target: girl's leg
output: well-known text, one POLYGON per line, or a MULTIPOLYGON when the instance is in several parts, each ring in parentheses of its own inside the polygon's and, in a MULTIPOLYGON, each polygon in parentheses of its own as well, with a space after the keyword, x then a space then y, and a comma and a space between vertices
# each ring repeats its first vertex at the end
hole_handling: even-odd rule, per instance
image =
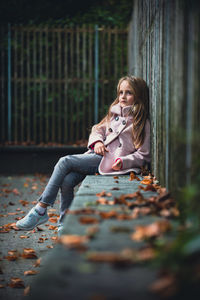
POLYGON ((59 223, 61 223, 63 222, 66 211, 69 207, 74 197, 74 187, 78 184, 84 179, 86 175, 81 174, 76 172, 72 172, 67 175, 66 175, 64 179, 61 187, 60 202, 60 214, 59 223))
POLYGON ((91 175, 98 171, 98 167, 100 162, 102 158, 103 157, 94 153, 89 153, 91 154, 84 154, 70 155, 60 158, 58 162, 55 166, 54 170, 46 187, 43 193, 39 199, 38 200, 48 205, 54 206, 53 205, 54 203, 58 193, 59 188, 61 187, 65 176, 71 172, 76 172, 83 175, 91 175))
MULTIPOLYGON (((90 175, 95 173, 98 169, 99 164, 102 158, 103 157, 94 153, 89 154, 70 155, 61 158, 56 165, 53 172, 51 177, 43 193, 39 199, 44 204, 53 206, 59 189, 62 185, 64 179, 69 173, 74 172, 78 173, 82 175, 90 175)), ((26 217, 16 223, 16 226, 20 228, 26 230, 32 230, 36 226, 45 222, 48 220, 48 216, 46 212, 42 215, 38 214, 37 209, 33 208, 26 217)))

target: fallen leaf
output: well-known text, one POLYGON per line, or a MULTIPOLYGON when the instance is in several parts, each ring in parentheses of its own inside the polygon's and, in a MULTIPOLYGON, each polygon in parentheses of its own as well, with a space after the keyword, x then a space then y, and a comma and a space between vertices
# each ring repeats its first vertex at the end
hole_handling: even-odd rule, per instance
POLYGON ((30 286, 27 286, 24 290, 24 296, 27 296, 30 292, 30 286))
POLYGON ((57 218, 55 218, 51 217, 50 219, 49 217, 49 222, 53 223, 57 223, 57 218))
POLYGON ((62 235, 62 236, 58 238, 58 243, 59 243, 70 248, 79 248, 79 246, 85 245, 89 240, 87 236, 73 235, 62 235))
POLYGON ((20 278, 11 278, 9 285, 11 288, 24 288, 25 286, 23 280, 20 278))
POLYGON ((30 248, 24 248, 23 250, 22 257, 26 259, 38 258, 37 257, 37 256, 34 249, 30 248))
POLYGON ((29 275, 34 275, 40 273, 38 271, 34 270, 28 270, 24 272, 25 277, 26 276, 29 275))
POLYGON ((0 288, 5 288, 7 286, 0 284, 0 288))
POLYGON ((116 217, 118 215, 116 211, 112 210, 113 211, 109 211, 99 212, 99 216, 100 215, 102 219, 108 219, 116 217))
POLYGON ((23 206, 25 207, 26 206, 30 203, 29 202, 24 200, 19 200, 19 201, 22 205, 23 206))
POLYGON ((40 258, 38 258, 33 266, 36 267, 40 266, 41 262, 42 259, 40 258))
POLYGON ((97 203, 103 205, 107 205, 108 204, 108 200, 106 199, 107 198, 101 197, 97 199, 96 202, 97 203))
POLYGON ((92 262, 105 263, 117 264, 124 265, 124 264, 126 265, 132 263, 132 258, 126 255, 123 255, 123 253, 105 252, 102 252, 98 251, 100 252, 91 252, 87 254, 87 259, 92 262))
POLYGON ((173 275, 165 275, 158 279, 150 285, 149 290, 154 293, 158 294, 163 298, 170 298, 176 294, 178 287, 178 283, 176 279, 173 275))
POLYGON ((88 238, 94 238, 94 237, 99 230, 99 227, 97 226, 91 226, 86 229, 86 234, 88 238))
POLYGON ((29 238, 29 236, 21 235, 20 237, 21 239, 25 239, 29 238))
POLYGON ((49 225, 48 229, 49 227, 49 230, 57 230, 58 227, 57 226, 49 225))
POLYGON ((163 233, 168 231, 171 229, 171 225, 168 220, 161 220, 148 225, 140 225, 135 227, 135 232, 131 235, 131 239, 133 240, 140 241, 149 238, 153 238, 157 237, 163 233))
POLYGON ((153 180, 151 179, 143 179, 140 183, 145 185, 149 185, 153 183, 153 180))
POLYGON ((20 193, 17 188, 16 188, 12 190, 13 194, 18 195, 20 195, 20 193))
POLYGON ((130 172, 130 176, 129 181, 131 181, 135 180, 140 181, 140 179, 136 176, 134 172, 130 172))
POLYGON ((99 223, 99 220, 97 218, 90 216, 83 216, 79 218, 79 222, 82 224, 95 224, 99 223))

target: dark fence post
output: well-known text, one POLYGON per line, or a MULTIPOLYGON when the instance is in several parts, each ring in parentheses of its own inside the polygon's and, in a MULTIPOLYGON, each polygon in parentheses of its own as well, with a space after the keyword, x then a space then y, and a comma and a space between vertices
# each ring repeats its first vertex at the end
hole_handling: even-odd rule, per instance
POLYGON ((11 27, 9 22, 8 27, 8 140, 10 143, 12 138, 11 136, 11 132, 12 120, 11 116, 12 112, 11 103, 11 27))

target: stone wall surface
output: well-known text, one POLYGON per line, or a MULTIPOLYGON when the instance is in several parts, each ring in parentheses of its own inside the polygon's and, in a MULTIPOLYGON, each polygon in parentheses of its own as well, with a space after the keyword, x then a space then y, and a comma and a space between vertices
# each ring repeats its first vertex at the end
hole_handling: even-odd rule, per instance
POLYGON ((200 109, 200 88, 199 84, 200 72, 200 2, 193 0, 189 1, 183 0, 134 0, 132 20, 130 24, 129 39, 129 73, 144 78, 147 82, 149 86, 150 106, 150 115, 152 136, 151 140, 152 158, 152 171, 160 181, 163 184, 173 191, 177 191, 181 187, 187 184, 190 184, 197 174, 199 161, 200 137, 200 119, 199 115, 200 109))

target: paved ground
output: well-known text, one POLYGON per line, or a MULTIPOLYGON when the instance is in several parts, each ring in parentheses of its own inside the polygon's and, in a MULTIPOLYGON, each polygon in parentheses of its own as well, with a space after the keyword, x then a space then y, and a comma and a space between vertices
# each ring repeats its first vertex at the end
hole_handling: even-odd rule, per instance
POLYGON ((52 215, 51 221, 44 225, 40 226, 39 231, 36 230, 29 232, 16 231, 9 228, 12 223, 16 222, 16 219, 25 215, 27 211, 29 211, 41 193, 48 179, 46 176, 37 175, 35 176, 24 176, 4 177, 0 177, 1 190, 0 193, 0 242, 0 274, 0 299, 5 300, 22 299, 24 292, 24 287, 28 287, 31 283, 34 277, 39 275, 24 275, 24 272, 31 270, 39 272, 43 264, 43 258, 47 253, 51 251, 55 244, 54 240, 57 236, 56 223, 51 223, 56 221, 58 210, 58 199, 53 209, 48 210, 52 215), (35 250, 35 255, 38 258, 23 258, 19 255, 23 253, 24 248, 30 248, 35 250), (22 288, 13 288, 8 285, 12 282, 12 278, 19 278, 23 281, 22 288), (37 259, 41 258, 41 263, 39 263, 37 259), (33 266, 38 262, 38 266, 33 266), (9 260, 12 259, 18 258, 15 260, 9 260))
MULTIPOLYGON (((31 176, 1 177, 0 227, 0 264, 0 299, 5 300, 22 299, 25 292, 27 299, 36 300, 52 300, 58 298, 62 300, 70 299, 85 300, 121 300, 125 299, 148 300, 158 300, 157 296, 149 291, 149 287, 157 279, 157 271, 147 260, 152 251, 141 252, 146 249, 146 243, 142 241, 138 242, 130 238, 137 225, 146 225, 165 218, 151 214, 144 208, 141 215, 137 215, 137 208, 133 210, 128 207, 119 203, 105 205, 104 200, 109 201, 119 198, 123 194, 136 192, 141 184, 138 180, 129 181, 129 176, 121 176, 117 178, 110 176, 88 176, 82 184, 70 209, 74 210, 87 209, 77 214, 67 214, 64 231, 65 235, 77 235, 89 236, 94 233, 94 237, 89 239, 86 245, 78 244, 78 249, 73 250, 64 243, 56 244, 57 236, 56 223, 58 215, 58 199, 53 209, 49 209, 50 219, 47 224, 40 226, 38 230, 28 232, 16 231, 13 225, 17 218, 24 216, 35 203, 47 182, 48 178, 43 176, 31 176), (135 254, 134 250, 141 258, 141 263, 133 263, 132 259, 135 254), (39 274, 31 275, 25 275, 25 271, 39 274), (103 190, 107 193, 95 196, 103 190), (99 252, 103 252, 104 256, 99 258, 99 252), (36 257, 27 259, 30 255, 36 257), (112 215, 103 215, 107 212, 112 215), (99 204, 95 203, 98 198, 99 204), (100 259, 101 262, 95 261, 100 259), (17 288, 13 287, 17 284, 17 288)), ((146 198, 153 196, 156 192, 140 190, 141 194, 146 198)), ((138 197, 137 198, 140 207, 142 200, 138 197)))

